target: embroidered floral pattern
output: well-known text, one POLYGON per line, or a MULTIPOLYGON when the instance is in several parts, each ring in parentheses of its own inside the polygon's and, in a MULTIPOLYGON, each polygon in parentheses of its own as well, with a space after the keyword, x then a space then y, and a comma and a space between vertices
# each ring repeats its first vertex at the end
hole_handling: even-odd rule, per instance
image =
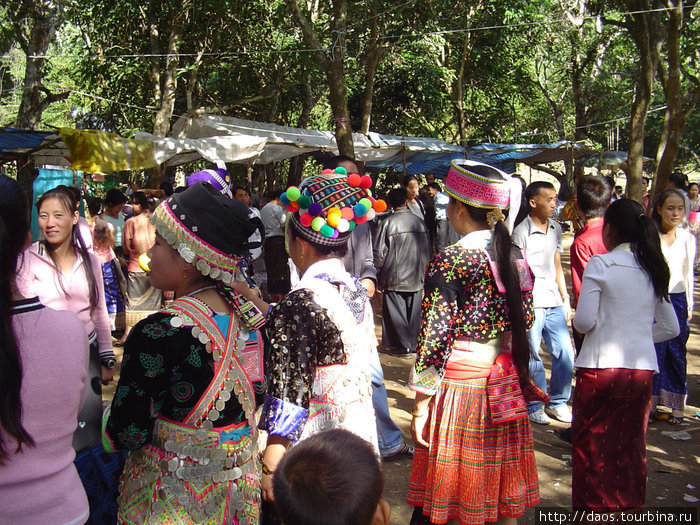
MULTIPOLYGON (((452 341, 459 337, 467 338, 492 339, 498 335, 511 329, 505 292, 499 292, 485 252, 479 249, 467 249, 456 243, 437 255, 427 267, 422 310, 422 324, 418 339, 418 355, 412 375, 412 388, 429 393, 434 392, 445 372, 445 366, 451 352, 452 341)), ((530 327, 534 319, 531 291, 522 291, 526 323, 530 327)))

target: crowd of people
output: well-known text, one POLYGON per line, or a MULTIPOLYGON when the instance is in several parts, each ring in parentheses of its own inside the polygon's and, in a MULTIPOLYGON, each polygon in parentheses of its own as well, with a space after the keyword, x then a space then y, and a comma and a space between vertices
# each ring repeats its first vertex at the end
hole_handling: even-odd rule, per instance
POLYGON ((37 199, 40 239, 30 243, 27 201, 15 180, 0 179, 0 523, 91 523, 324 524, 388 525, 391 511, 382 497, 381 461, 412 460, 407 501, 413 508, 411 525, 512 523, 540 499, 532 424, 568 423, 573 450, 572 507, 600 512, 618 512, 644 506, 646 485, 646 430, 652 419, 681 424, 686 394, 686 345, 693 306, 698 187, 673 175, 669 189, 647 208, 618 194, 613 183, 601 177, 580 177, 572 200, 578 230, 571 246, 571 299, 562 263, 562 227, 554 218, 558 192, 550 182, 529 183, 482 163, 455 159, 443 181, 409 175, 382 200, 372 195, 373 182, 350 157, 329 158, 321 172, 284 191, 271 191, 259 209, 248 188, 233 185, 224 168, 190 174, 185 188, 125 193, 110 189, 103 201, 88 199, 89 219, 81 218, 79 190, 60 185, 37 199), (414 396, 410 445, 390 416, 379 351, 414 362, 407 382, 414 396), (112 402, 104 408, 101 387, 112 382, 118 365, 119 377, 112 402), (376 339, 372 297, 381 301, 382 345, 376 339), (552 354, 549 382, 539 350, 552 354), (119 366, 112 346, 124 346, 119 366))

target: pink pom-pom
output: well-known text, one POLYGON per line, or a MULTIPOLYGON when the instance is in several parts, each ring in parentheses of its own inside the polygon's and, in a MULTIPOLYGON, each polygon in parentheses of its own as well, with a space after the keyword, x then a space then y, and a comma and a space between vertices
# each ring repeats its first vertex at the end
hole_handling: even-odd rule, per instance
POLYGON ((327 175, 332 174, 335 172, 331 169, 325 169, 320 173, 323 175, 327 175))

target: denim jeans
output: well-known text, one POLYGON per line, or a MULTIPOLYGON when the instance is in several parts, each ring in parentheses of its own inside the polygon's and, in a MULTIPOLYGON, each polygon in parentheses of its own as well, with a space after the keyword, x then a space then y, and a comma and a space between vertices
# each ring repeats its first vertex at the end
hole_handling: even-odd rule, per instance
MULTIPOLYGON (((540 343, 543 337, 548 351, 552 357, 550 384, 549 392, 551 400, 548 406, 553 408, 567 403, 571 395, 574 355, 567 323, 563 306, 547 308, 535 308, 535 319, 532 327, 528 332, 528 336, 532 350, 529 363, 530 373, 535 383, 547 393, 547 386, 544 366, 539 354, 540 343)), ((531 413, 542 407, 542 403, 536 402, 529 402, 527 410, 531 413)))
POLYGON ((403 437, 402 432, 390 417, 382 366, 377 352, 373 352, 370 360, 372 388, 372 399, 375 413, 380 454, 382 457, 390 455, 398 451, 401 447, 403 443, 403 437))

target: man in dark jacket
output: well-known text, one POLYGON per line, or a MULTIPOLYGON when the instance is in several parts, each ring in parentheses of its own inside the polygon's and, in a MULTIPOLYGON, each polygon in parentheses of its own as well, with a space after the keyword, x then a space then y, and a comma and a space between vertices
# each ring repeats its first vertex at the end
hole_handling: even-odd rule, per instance
POLYGON ((387 198, 394 211, 380 223, 374 247, 374 261, 378 274, 378 286, 384 293, 382 311, 382 343, 391 355, 411 357, 416 351, 418 333, 420 328, 420 314, 425 268, 431 254, 430 238, 425 223, 409 211, 406 205, 407 196, 404 188, 390 190, 387 198))

